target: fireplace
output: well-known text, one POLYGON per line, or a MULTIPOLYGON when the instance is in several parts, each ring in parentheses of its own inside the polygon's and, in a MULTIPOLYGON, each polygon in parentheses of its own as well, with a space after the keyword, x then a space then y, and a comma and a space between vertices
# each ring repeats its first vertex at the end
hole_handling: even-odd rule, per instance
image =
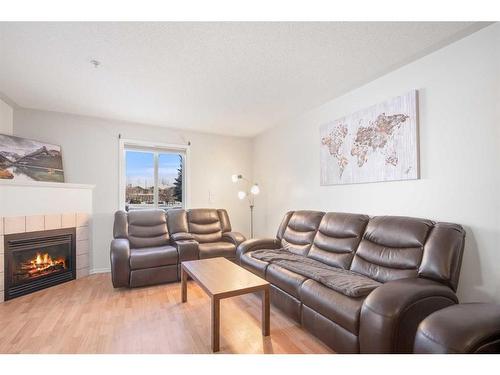
POLYGON ((5 301, 17 297, 61 283, 75 279, 76 275, 76 259, 75 255, 76 249, 75 228, 69 228, 34 232, 4 235, 5 257, 5 301))

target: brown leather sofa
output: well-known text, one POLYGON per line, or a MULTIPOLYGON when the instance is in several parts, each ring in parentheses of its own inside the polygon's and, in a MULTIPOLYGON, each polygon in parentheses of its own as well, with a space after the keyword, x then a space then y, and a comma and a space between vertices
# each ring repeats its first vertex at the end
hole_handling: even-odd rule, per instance
POLYGON ((500 353, 500 305, 484 303, 469 303, 467 304, 457 304, 435 312, 430 315, 421 322, 416 333, 414 348, 414 352, 418 354, 485 354, 500 353))
POLYGON ((154 210, 120 211, 115 213, 113 236, 110 249, 112 281, 114 287, 136 287, 180 280, 180 265, 182 261, 221 256, 234 260, 237 246, 246 239, 239 233, 231 231, 231 225, 226 210, 216 209, 169 210, 168 213, 159 209, 154 210))
POLYGON ((412 353, 415 334, 418 324, 432 312, 457 303, 456 293, 464 245, 465 232, 460 225, 445 223, 436 223, 429 220, 405 217, 380 216, 371 218, 367 215, 308 211, 293 211, 286 214, 279 227, 276 238, 247 240, 238 247, 237 256, 241 265, 271 282, 271 302, 339 353, 412 353), (328 270, 345 270, 346 277, 338 279, 335 290, 316 280, 271 262, 255 258, 261 249, 281 249, 306 259, 318 261, 328 270), (365 295, 350 297, 348 291, 364 283, 373 287, 365 295))

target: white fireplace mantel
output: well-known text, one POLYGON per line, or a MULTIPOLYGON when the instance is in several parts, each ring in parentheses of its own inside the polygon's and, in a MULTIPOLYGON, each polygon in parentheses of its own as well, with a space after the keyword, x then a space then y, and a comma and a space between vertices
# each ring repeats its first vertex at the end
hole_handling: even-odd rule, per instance
POLYGON ((0 180, 0 216, 9 216, 28 215, 73 212, 92 212, 92 196, 95 185, 65 183, 43 182, 30 181, 20 182, 9 180, 0 180))
POLYGON ((88 184, 64 183, 53 182, 31 181, 19 181, 3 179, 0 179, 0 188, 3 186, 9 187, 24 186, 32 187, 49 188, 61 188, 82 189, 94 189, 96 185, 88 184))

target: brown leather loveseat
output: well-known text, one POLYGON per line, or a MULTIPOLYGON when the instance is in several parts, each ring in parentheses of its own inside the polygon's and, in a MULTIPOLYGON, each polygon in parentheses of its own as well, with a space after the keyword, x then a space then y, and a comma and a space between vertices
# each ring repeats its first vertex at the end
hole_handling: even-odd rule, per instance
POLYGON ((113 235, 110 250, 112 281, 114 287, 136 287, 180 280, 180 265, 182 261, 221 256, 234 260, 237 246, 246 239, 239 232, 233 232, 226 209, 193 209, 189 210, 177 209, 166 211, 159 209, 128 211, 116 211, 115 216, 113 235))
POLYGON ((237 256, 241 265, 271 282, 271 302, 289 315, 339 353, 375 353, 412 352, 415 334, 418 324, 427 316, 433 312, 458 302, 455 293, 457 287, 464 245, 465 232, 460 225, 415 218, 383 216, 371 218, 367 215, 308 211, 287 212, 274 239, 251 239, 244 242, 238 247, 237 256))

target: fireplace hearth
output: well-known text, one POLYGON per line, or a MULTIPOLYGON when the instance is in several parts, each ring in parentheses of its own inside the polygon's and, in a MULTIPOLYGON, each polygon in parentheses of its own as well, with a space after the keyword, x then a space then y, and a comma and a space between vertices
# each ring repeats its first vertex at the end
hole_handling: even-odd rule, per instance
POLYGON ((4 298, 7 300, 74 279, 76 278, 76 259, 75 255, 76 249, 76 239, 75 228, 67 228, 34 232, 5 235, 4 239, 5 253, 5 293, 4 298))

